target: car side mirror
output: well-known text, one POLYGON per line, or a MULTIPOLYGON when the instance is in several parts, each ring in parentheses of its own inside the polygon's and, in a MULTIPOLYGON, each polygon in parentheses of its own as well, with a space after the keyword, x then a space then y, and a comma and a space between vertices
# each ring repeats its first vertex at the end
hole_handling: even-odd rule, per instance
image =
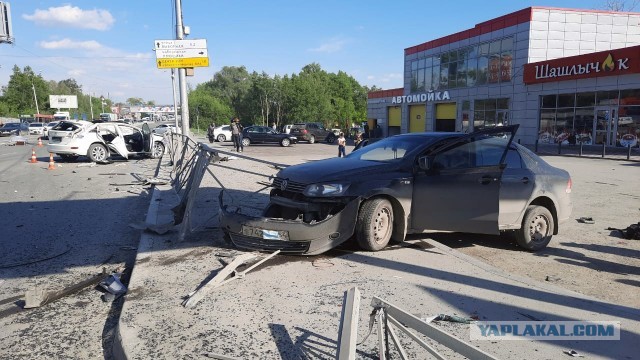
POLYGON ((433 160, 431 157, 427 156, 420 156, 418 160, 418 164, 420 169, 426 171, 430 170, 432 166, 432 162, 433 160))

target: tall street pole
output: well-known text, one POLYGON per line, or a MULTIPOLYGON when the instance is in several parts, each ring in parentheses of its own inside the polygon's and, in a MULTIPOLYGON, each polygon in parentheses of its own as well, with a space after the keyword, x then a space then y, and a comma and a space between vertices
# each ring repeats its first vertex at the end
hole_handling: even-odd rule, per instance
POLYGON ((178 112, 177 97, 175 83, 175 69, 171 69, 172 89, 173 96, 174 110, 174 118, 176 131, 178 131, 179 127, 178 116, 178 112))
POLYGON ((34 82, 33 84, 33 79, 32 81, 32 86, 34 98, 36 110, 37 115, 38 114, 40 114, 38 104, 36 92, 34 82))
MULTIPOLYGON (((179 68, 178 71, 179 86, 181 110, 182 132, 183 135, 189 136, 189 111, 187 94, 186 75, 186 68, 179 68)), ((176 14, 176 40, 184 40, 184 30, 182 16, 181 0, 175 0, 176 14)))
POLYGON ((90 104, 91 120, 89 121, 93 121, 94 117, 92 102, 92 95, 93 94, 89 93, 90 100, 90 104))

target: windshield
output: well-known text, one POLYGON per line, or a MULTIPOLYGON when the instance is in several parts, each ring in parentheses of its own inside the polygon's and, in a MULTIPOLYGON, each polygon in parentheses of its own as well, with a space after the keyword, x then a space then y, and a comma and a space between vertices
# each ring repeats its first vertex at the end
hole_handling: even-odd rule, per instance
POLYGON ((33 123, 28 126, 32 127, 41 127, 44 125, 41 123, 33 123))
POLYGON ((348 158, 370 161, 389 162, 399 161, 404 158, 404 156, 416 148, 431 143, 438 138, 432 137, 434 138, 419 136, 394 136, 370 144, 346 156, 348 158))
POLYGON ((3 126, 6 128, 18 128, 21 126, 17 123, 8 123, 3 126))

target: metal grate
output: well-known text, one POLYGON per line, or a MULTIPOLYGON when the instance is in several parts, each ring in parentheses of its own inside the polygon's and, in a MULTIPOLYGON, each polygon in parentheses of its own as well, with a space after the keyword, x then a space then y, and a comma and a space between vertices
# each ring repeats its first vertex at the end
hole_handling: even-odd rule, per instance
POLYGON ((282 253, 296 253, 301 254, 307 252, 311 243, 307 241, 289 241, 265 240, 260 238, 245 236, 240 234, 232 233, 230 235, 232 241, 237 247, 255 250, 266 251, 272 251, 281 250, 282 253))
POLYGON ((284 179, 277 177, 273 179, 272 187, 286 191, 302 193, 305 189, 307 184, 303 184, 298 182, 294 182, 287 179, 284 179), (285 180, 287 181, 285 189, 282 189, 282 185, 285 180))

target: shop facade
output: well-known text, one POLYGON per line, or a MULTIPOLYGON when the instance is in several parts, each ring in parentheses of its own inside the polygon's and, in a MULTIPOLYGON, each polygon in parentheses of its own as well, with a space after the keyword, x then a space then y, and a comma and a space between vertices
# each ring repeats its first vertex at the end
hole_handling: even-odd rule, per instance
POLYGON ((532 7, 481 23, 470 29, 405 49, 404 87, 368 93, 368 117, 380 126, 385 136, 408 132, 431 131, 448 131, 467 132, 482 128, 512 124, 521 124, 516 139, 523 144, 569 142, 578 142, 616 146, 624 145, 638 136, 640 129, 640 13, 628 13, 585 10, 532 7))

